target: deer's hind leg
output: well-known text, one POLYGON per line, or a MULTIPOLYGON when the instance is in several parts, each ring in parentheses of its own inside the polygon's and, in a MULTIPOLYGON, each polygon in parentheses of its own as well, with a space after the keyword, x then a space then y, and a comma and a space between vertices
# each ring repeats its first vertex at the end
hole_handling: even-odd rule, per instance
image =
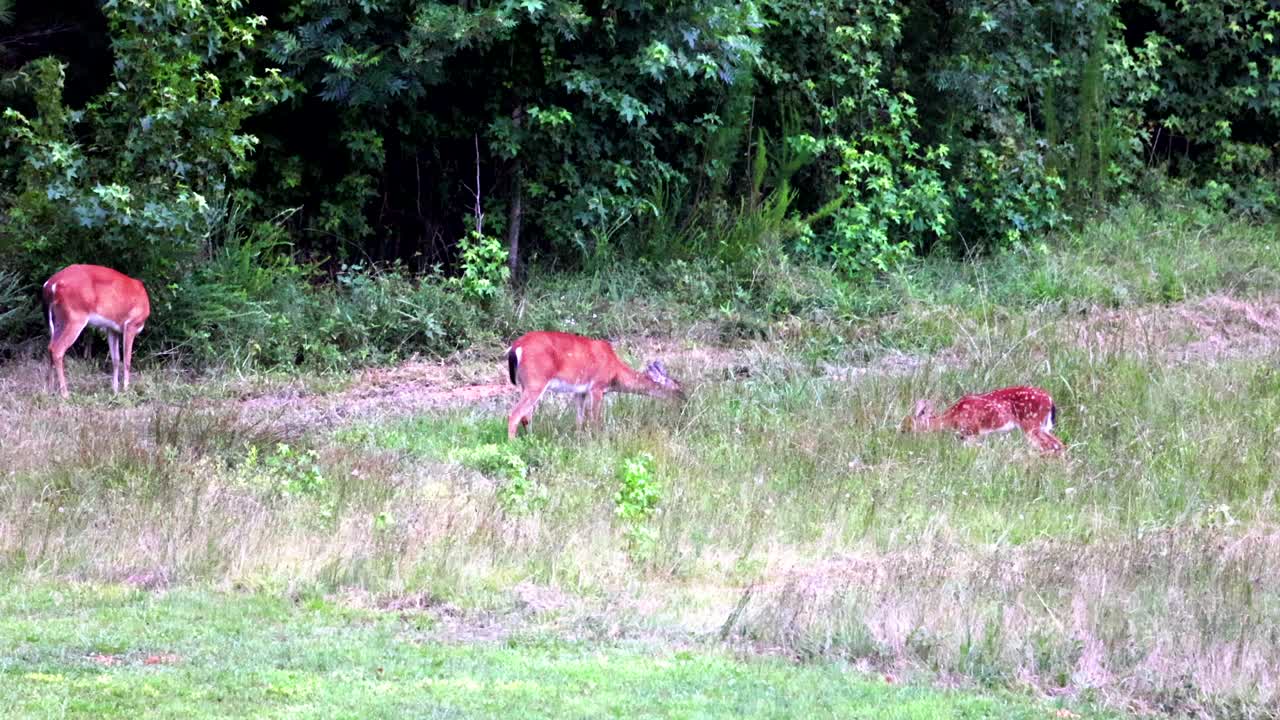
MULTIPOLYGON (((64 365, 64 357, 68 349, 73 345, 87 325, 88 317, 76 317, 51 319, 50 325, 55 330, 49 346, 51 375, 56 376, 61 397, 68 398, 68 393, 64 365)), ((51 318, 55 316, 51 310, 51 318)))
POLYGON ((1043 452, 1048 453, 1057 453, 1065 450, 1065 444, 1059 439, 1051 433, 1037 427, 1035 430, 1028 434, 1029 439, 1043 452))
POLYGON ((590 389, 589 410, 592 423, 598 429, 603 427, 603 409, 605 389, 602 387, 590 389))
POLYGON ((113 393, 118 393, 120 388, 121 362, 121 346, 122 336, 107 328, 106 332, 108 343, 109 354, 112 367, 112 387, 113 393))
POLYGON ((515 439, 521 426, 528 430, 534 409, 546 390, 546 384, 540 386, 530 385, 522 385, 522 395, 510 412, 508 420, 508 431, 509 439, 515 439))
POLYGON ((1023 424, 1022 429, 1027 440, 1040 451, 1047 454, 1059 452, 1065 449, 1065 444, 1041 424, 1023 424))
POLYGON ((137 336, 140 331, 136 324, 126 320, 123 326, 120 341, 123 347, 122 359, 123 375, 123 387, 127 391, 130 385, 131 365, 133 354, 133 347, 137 336))

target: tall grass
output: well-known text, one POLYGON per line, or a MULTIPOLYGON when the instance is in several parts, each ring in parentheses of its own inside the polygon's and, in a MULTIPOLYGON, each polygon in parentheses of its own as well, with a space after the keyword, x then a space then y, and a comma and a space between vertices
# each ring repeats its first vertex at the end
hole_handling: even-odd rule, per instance
MULTIPOLYGON (((187 367, 255 373, 268 370, 335 371, 399 361, 416 354, 439 357, 477 346, 494 351, 526 330, 554 328, 601 336, 670 335, 712 342, 764 339, 785 340, 793 351, 824 360, 869 359, 890 351, 929 352, 955 343, 956 316, 986 317, 1029 309, 1067 314, 1094 308, 1172 302, 1217 290, 1246 296, 1280 289, 1280 226, 1243 220, 1171 200, 1155 205, 1132 203, 1103 212, 1078 229, 1067 229, 1035 246, 1008 250, 974 263, 939 255, 914 260, 885 275, 850 278, 783 250, 790 229, 785 215, 792 198, 784 178, 798 160, 784 158, 777 188, 735 211, 674 224, 670 198, 656 220, 634 231, 653 238, 636 244, 648 248, 670 233, 699 235, 706 251, 697 257, 674 257, 655 250, 651 258, 602 263, 585 273, 567 274, 534 265, 520 291, 480 306, 458 294, 443 277, 414 278, 399 267, 344 266, 327 278, 282 256, 282 236, 269 225, 246 227, 230 212, 223 235, 201 267, 170 288, 156 288, 156 309, 138 348, 140 367, 177 360, 187 367)), ((0 275, 0 351, 14 356, 35 352, 30 338, 39 333, 36 295, 0 275)), ((758 154, 753 182, 758 189, 766 161, 758 154)))
MULTIPOLYGON (((31 296, 22 285, 18 274, 0 269, 0 339, 17 335, 19 328, 30 326, 33 322, 35 306, 31 296)), ((16 348, 6 347, 7 343, 0 342, 0 358, 4 357, 16 348)))
POLYGON ((1251 222, 1171 200, 1161 204, 1126 204, 1101 213, 1077 229, 1064 230, 1034 246, 1009 250, 975 261, 964 261, 940 254, 911 261, 888 275, 845 278, 819 265, 766 255, 744 274, 707 260, 685 259, 633 264, 576 277, 539 274, 535 268, 517 304, 499 311, 497 325, 515 332, 527 328, 559 328, 606 336, 672 334, 710 342, 763 338, 787 341, 796 352, 837 361, 852 353, 866 360, 892 350, 933 351, 958 342, 956 318, 984 319, 1033 310, 1045 316, 1074 316, 1092 309, 1168 303, 1217 291, 1246 297, 1280 290, 1280 224, 1251 222))

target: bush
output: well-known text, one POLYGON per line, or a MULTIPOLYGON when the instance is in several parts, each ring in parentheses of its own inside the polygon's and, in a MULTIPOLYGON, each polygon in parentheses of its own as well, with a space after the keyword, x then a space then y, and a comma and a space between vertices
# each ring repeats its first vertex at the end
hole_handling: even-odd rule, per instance
MULTIPOLYGON (((1185 182, 1204 205, 1265 220, 1280 208, 1278 13, 1272 0, 1159 2, 1086 0, 1069 3, 898 0, 633 3, 625 11, 573 3, 345 3, 305 0, 251 15, 240 0, 114 0, 64 11, 110 52, 110 63, 45 57, 27 63, 0 84, 7 153, 0 157, 0 263, 19 295, 70 262, 108 263, 148 283, 155 309, 148 346, 192 362, 324 369, 393 361, 414 352, 443 353, 532 325, 604 332, 653 326, 654 313, 597 312, 601 297, 661 295, 689 302, 681 314, 723 319, 724 336, 760 335, 768 319, 805 306, 779 268, 802 257, 860 284, 936 247, 955 253, 1013 251, 1130 193, 1163 194, 1185 182), (537 269, 587 271, 574 296, 510 307, 508 259, 537 269), (643 263, 644 273, 612 271, 616 259, 643 263)), ((0 309, 0 334, 32 337, 38 328, 34 312, 0 309)))
POLYGON ((31 95, 35 111, 30 117, 11 106, 4 110, 6 138, 21 159, 6 223, 0 225, 0 259, 33 283, 75 262, 110 263, 155 287, 166 287, 182 275, 215 225, 218 199, 233 194, 226 182, 247 170, 247 155, 258 140, 241 129, 244 120, 283 99, 289 87, 276 70, 260 71, 252 50, 265 17, 243 15, 236 1, 155 3, 148 0, 121 0, 101 6, 111 33, 113 80, 82 109, 73 110, 64 104, 65 68, 56 57, 45 57, 27 64, 17 76, 31 95))
POLYGON ((629 553, 636 561, 648 561, 653 559, 657 550, 658 532, 647 523, 655 513, 662 496, 660 486, 654 475, 654 458, 648 453, 643 452, 624 459, 618 474, 619 488, 614 497, 615 513, 626 525, 625 536, 629 553))

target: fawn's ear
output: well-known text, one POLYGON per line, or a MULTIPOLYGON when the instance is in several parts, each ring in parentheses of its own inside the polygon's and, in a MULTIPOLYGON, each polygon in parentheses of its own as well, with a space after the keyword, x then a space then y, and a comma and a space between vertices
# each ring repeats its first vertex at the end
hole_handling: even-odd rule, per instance
POLYGON ((934 414, 933 404, 927 400, 920 400, 916 402, 913 411, 913 416, 918 418, 928 416, 934 414))

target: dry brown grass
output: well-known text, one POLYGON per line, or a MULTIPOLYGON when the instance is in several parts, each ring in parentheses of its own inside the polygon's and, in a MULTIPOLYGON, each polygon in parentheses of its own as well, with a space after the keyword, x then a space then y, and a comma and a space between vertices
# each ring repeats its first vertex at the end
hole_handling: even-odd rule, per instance
POLYGON ((1100 353, 1122 352, 1139 358, 1173 362, 1211 362, 1229 359, 1254 358, 1273 354, 1280 345, 1280 298, 1270 297, 1245 300, 1223 295, 1214 295, 1203 299, 1163 306, 1097 311, 1080 320, 1070 323, 1068 333, 1081 346, 1100 353))
POLYGON ((1096 695, 1117 706, 1211 716, 1239 701, 1251 707, 1280 709, 1280 640, 1276 600, 1280 593, 1280 530, 1265 527, 1235 532, 1208 528, 1149 531, 1123 540, 1086 543, 1044 541, 1013 547, 979 548, 940 540, 917 550, 847 556, 795 565, 753 590, 733 631, 740 642, 782 650, 798 657, 844 656, 896 673, 928 672, 1024 685, 1046 694, 1096 695))

